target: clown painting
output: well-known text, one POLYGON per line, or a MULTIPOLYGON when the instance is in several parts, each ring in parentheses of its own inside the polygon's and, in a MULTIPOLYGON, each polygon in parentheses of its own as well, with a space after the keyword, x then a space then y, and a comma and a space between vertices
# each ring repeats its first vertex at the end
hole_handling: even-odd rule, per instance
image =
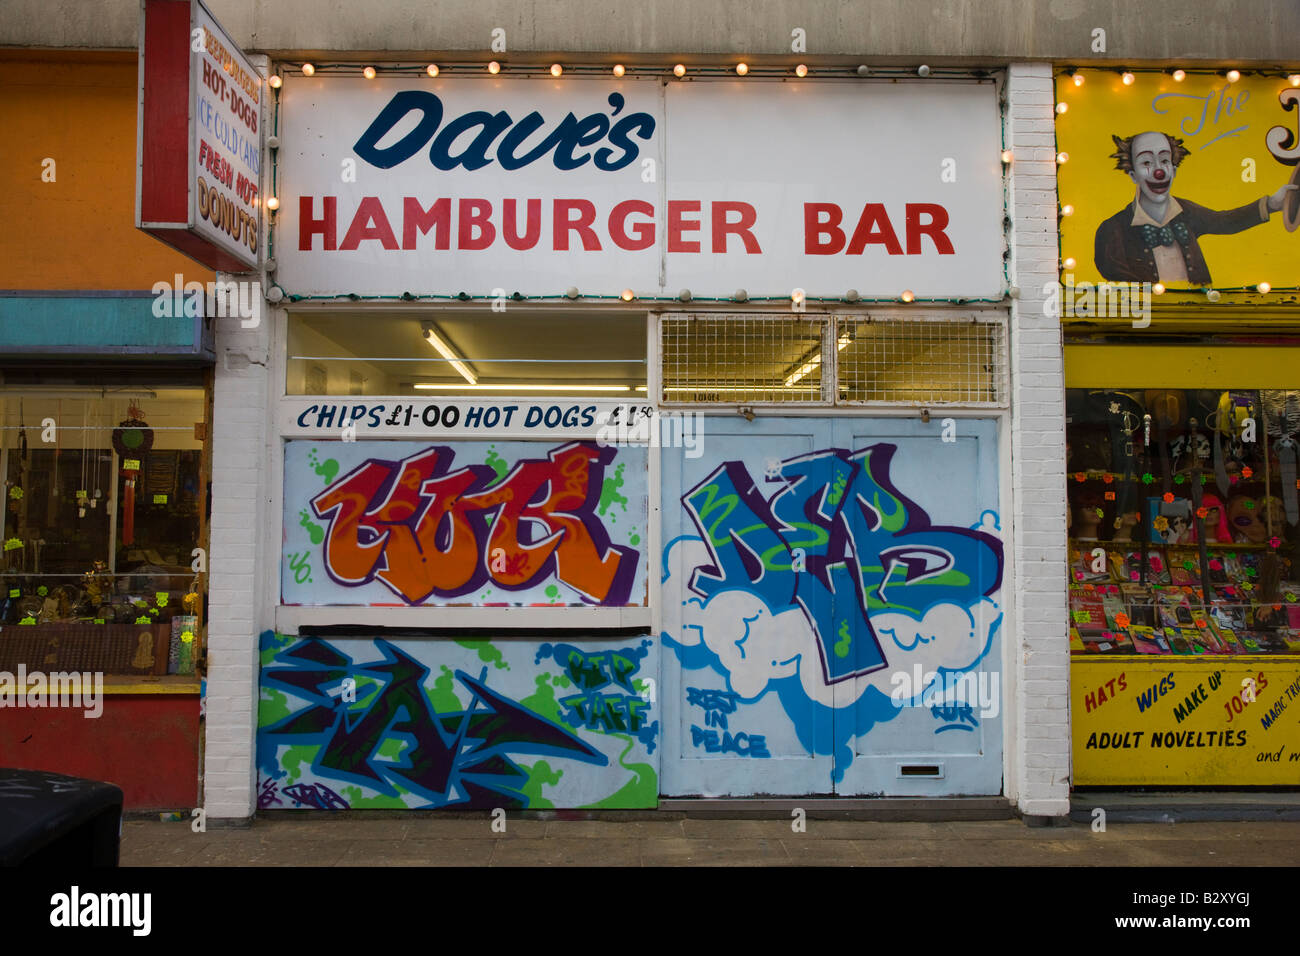
POLYGON ((1238 233, 1268 221, 1269 217, 1282 209, 1289 191, 1300 189, 1297 185, 1285 185, 1275 192, 1234 210, 1216 211, 1172 194, 1172 186, 1178 167, 1191 152, 1180 138, 1151 130, 1127 138, 1111 135, 1116 147, 1116 168, 1128 175, 1135 185, 1134 201, 1098 226, 1095 241, 1095 264, 1105 280, 1211 285, 1211 275, 1198 241, 1201 235, 1238 233))

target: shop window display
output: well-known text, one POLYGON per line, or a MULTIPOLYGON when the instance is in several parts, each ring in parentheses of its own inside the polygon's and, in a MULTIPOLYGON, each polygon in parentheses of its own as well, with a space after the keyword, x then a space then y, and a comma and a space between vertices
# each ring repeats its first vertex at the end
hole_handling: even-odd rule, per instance
POLYGON ((1067 391, 1067 469, 1070 540, 1070 646, 1074 654, 1227 655, 1300 652, 1300 477, 1296 474, 1300 432, 1300 391, 1172 389, 1071 389, 1067 391))
POLYGON ((0 561, 0 670, 97 671, 112 675, 193 675, 201 664, 202 577, 193 570, 193 553, 201 538, 201 510, 205 505, 202 441, 204 409, 203 389, 177 389, 144 392, 155 400, 114 398, 95 389, 84 398, 74 389, 53 397, 39 393, 3 398, 4 425, 0 461, 5 486, 0 561))

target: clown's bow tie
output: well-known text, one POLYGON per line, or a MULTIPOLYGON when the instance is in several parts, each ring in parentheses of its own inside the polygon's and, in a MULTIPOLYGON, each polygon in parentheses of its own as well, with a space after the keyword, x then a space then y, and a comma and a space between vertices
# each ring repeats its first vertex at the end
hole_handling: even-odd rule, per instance
POLYGON ((1142 238, 1145 245, 1151 248, 1175 244, 1186 245, 1190 239, 1190 232, 1179 217, 1168 225, 1159 227, 1151 225, 1141 225, 1142 238))

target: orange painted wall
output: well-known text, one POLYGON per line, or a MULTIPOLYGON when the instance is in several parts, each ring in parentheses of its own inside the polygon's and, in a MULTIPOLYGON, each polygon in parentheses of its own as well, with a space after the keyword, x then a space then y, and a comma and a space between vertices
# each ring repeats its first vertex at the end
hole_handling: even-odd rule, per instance
POLYGON ((5 51, 0 53, 0 125, 5 141, 0 155, 0 289, 53 290, 149 290, 156 281, 173 281, 175 273, 206 284, 214 273, 134 228, 138 62, 135 53, 34 54, 5 51), (56 161, 56 182, 42 182, 42 160, 48 156, 56 161))

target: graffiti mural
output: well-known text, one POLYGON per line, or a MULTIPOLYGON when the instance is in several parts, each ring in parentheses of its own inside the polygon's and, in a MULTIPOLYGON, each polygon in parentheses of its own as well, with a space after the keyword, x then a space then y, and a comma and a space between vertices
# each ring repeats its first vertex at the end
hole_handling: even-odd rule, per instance
POLYGON ((596 641, 556 645, 523 640, 339 639, 298 638, 267 632, 262 637, 261 695, 258 728, 259 809, 653 807, 657 800, 658 771, 652 760, 659 725, 646 689, 647 675, 658 663, 648 639, 633 647, 596 641))
POLYGON ((648 515, 645 448, 617 448, 580 440, 554 445, 526 442, 465 442, 432 446, 403 442, 290 442, 286 444, 282 599, 289 604, 637 605, 646 603, 644 539, 648 515))
MULTIPOLYGON (((682 757, 717 755, 742 758, 796 757, 801 752, 832 757, 830 777, 821 788, 805 782, 802 792, 827 792, 840 784, 875 727, 896 721, 907 729, 892 745, 877 740, 873 753, 897 745, 900 752, 925 752, 940 733, 950 744, 953 730, 969 732, 998 711, 997 674, 975 673, 992 648, 1001 622, 1002 549, 995 510, 973 510, 965 525, 940 525, 892 479, 900 445, 883 441, 853 448, 815 446, 814 426, 802 426, 809 450, 783 457, 766 456, 760 434, 731 446, 741 453, 695 470, 683 465, 679 524, 666 530, 664 555, 665 645, 673 650, 681 670, 682 757), (695 672, 720 675, 704 681, 695 672)), ((943 495, 937 474, 925 480, 925 490, 943 495)), ((927 473, 915 460, 908 467, 919 476, 927 473)))

